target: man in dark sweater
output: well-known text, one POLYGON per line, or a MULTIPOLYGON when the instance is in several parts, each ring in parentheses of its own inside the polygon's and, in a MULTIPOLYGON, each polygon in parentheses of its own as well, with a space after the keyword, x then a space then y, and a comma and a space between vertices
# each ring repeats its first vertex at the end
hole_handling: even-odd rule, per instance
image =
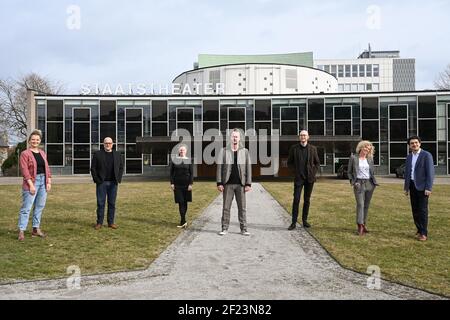
POLYGON ((119 227, 114 223, 115 215, 115 205, 117 194, 118 184, 121 183, 123 172, 123 161, 120 153, 113 150, 113 140, 109 137, 105 137, 103 144, 105 148, 94 153, 91 164, 91 174, 93 179, 96 184, 97 208, 97 221, 95 227, 96 230, 100 229, 103 225, 105 204, 107 197, 108 203, 107 221, 109 228, 116 229, 119 227))
POLYGON ((320 162, 316 147, 315 147, 308 143, 309 135, 306 130, 302 130, 299 134, 300 143, 292 146, 289 151, 288 166, 295 172, 294 189, 294 196, 292 208, 292 222, 288 229, 291 230, 295 229, 297 221, 301 194, 302 189, 304 188, 304 199, 302 215, 302 223, 305 228, 309 228, 310 225, 307 221, 310 203, 310 199, 315 181, 316 181, 316 174, 320 166, 320 162))

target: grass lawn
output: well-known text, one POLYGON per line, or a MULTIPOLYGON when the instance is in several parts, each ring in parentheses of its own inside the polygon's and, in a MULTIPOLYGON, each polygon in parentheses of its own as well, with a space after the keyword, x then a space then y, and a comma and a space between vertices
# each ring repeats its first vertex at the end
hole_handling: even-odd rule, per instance
MULTIPOLYGON (((437 185, 433 187, 433 192, 429 204, 429 239, 425 242, 420 242, 414 239, 415 228, 410 207, 409 198, 404 196, 401 184, 385 184, 380 186, 375 190, 369 211, 367 227, 370 233, 362 238, 356 234, 356 228, 355 199, 350 185, 319 180, 315 185, 311 200, 310 215, 308 220, 312 225, 310 231, 326 249, 339 263, 348 268, 365 273, 369 265, 376 265, 380 267, 382 278, 450 296, 450 185, 437 185)), ((293 182, 268 182, 262 184, 279 202, 290 213, 293 197, 293 182)), ((301 220, 301 208, 303 204, 303 193, 302 195, 299 215, 301 220)))
MULTIPOLYGON (((78 265, 83 275, 90 274, 146 268, 182 231, 175 226, 179 223, 178 207, 174 202, 173 194, 168 182, 126 182, 120 185, 116 205, 116 219, 119 229, 103 228, 97 231, 93 229, 96 219, 96 200, 94 184, 78 184, 54 185, 48 196, 46 208, 43 213, 41 224, 42 230, 48 234, 48 238, 30 238, 31 216, 24 243, 17 240, 17 220, 21 202, 21 186, 0 186, 0 282, 4 283, 13 280, 50 278, 67 276, 66 270, 69 265, 78 265)), ((201 213, 218 194, 214 182, 195 182, 193 193, 193 202, 189 204, 187 220, 191 221, 201 213)))

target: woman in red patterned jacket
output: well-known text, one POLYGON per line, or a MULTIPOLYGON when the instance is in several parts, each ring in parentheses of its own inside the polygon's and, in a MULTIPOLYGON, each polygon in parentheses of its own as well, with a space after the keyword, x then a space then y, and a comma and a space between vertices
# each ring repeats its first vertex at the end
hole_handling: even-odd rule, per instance
POLYGON ((20 210, 18 222, 19 233, 18 240, 23 242, 24 238, 24 233, 27 227, 30 213, 34 204, 34 209, 32 223, 32 237, 46 237, 40 228, 41 216, 46 203, 47 193, 51 188, 51 174, 46 155, 39 147, 42 138, 42 134, 40 130, 34 130, 30 135, 28 139, 29 148, 23 151, 20 156, 20 168, 23 176, 22 195, 22 206, 20 210))

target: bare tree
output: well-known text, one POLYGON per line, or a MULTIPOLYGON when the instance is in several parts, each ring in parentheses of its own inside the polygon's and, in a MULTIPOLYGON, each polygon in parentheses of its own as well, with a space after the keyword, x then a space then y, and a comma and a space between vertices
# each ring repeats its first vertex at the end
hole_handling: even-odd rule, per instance
POLYGON ((35 73, 30 73, 17 79, 10 78, 6 79, 0 79, 0 128, 17 137, 22 138, 26 136, 27 128, 27 89, 31 89, 40 93, 51 94, 58 94, 62 92, 62 85, 58 83, 54 83, 48 79, 35 73))
POLYGON ((450 90, 450 64, 449 64, 444 71, 440 72, 434 83, 436 89, 441 90, 450 90))

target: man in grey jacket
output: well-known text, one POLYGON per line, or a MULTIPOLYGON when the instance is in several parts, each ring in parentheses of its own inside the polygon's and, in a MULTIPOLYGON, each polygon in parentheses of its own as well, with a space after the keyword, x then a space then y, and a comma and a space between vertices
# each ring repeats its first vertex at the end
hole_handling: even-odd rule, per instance
POLYGON ((220 150, 217 160, 217 187, 219 191, 223 193, 222 231, 218 235, 226 235, 228 230, 230 221, 230 209, 235 195, 238 208, 238 217, 240 225, 241 234, 248 236, 251 234, 247 231, 246 212, 246 197, 245 193, 251 191, 252 173, 251 161, 249 151, 245 148, 240 146, 240 139, 241 137, 239 129, 233 129, 231 133, 231 145, 220 150))

